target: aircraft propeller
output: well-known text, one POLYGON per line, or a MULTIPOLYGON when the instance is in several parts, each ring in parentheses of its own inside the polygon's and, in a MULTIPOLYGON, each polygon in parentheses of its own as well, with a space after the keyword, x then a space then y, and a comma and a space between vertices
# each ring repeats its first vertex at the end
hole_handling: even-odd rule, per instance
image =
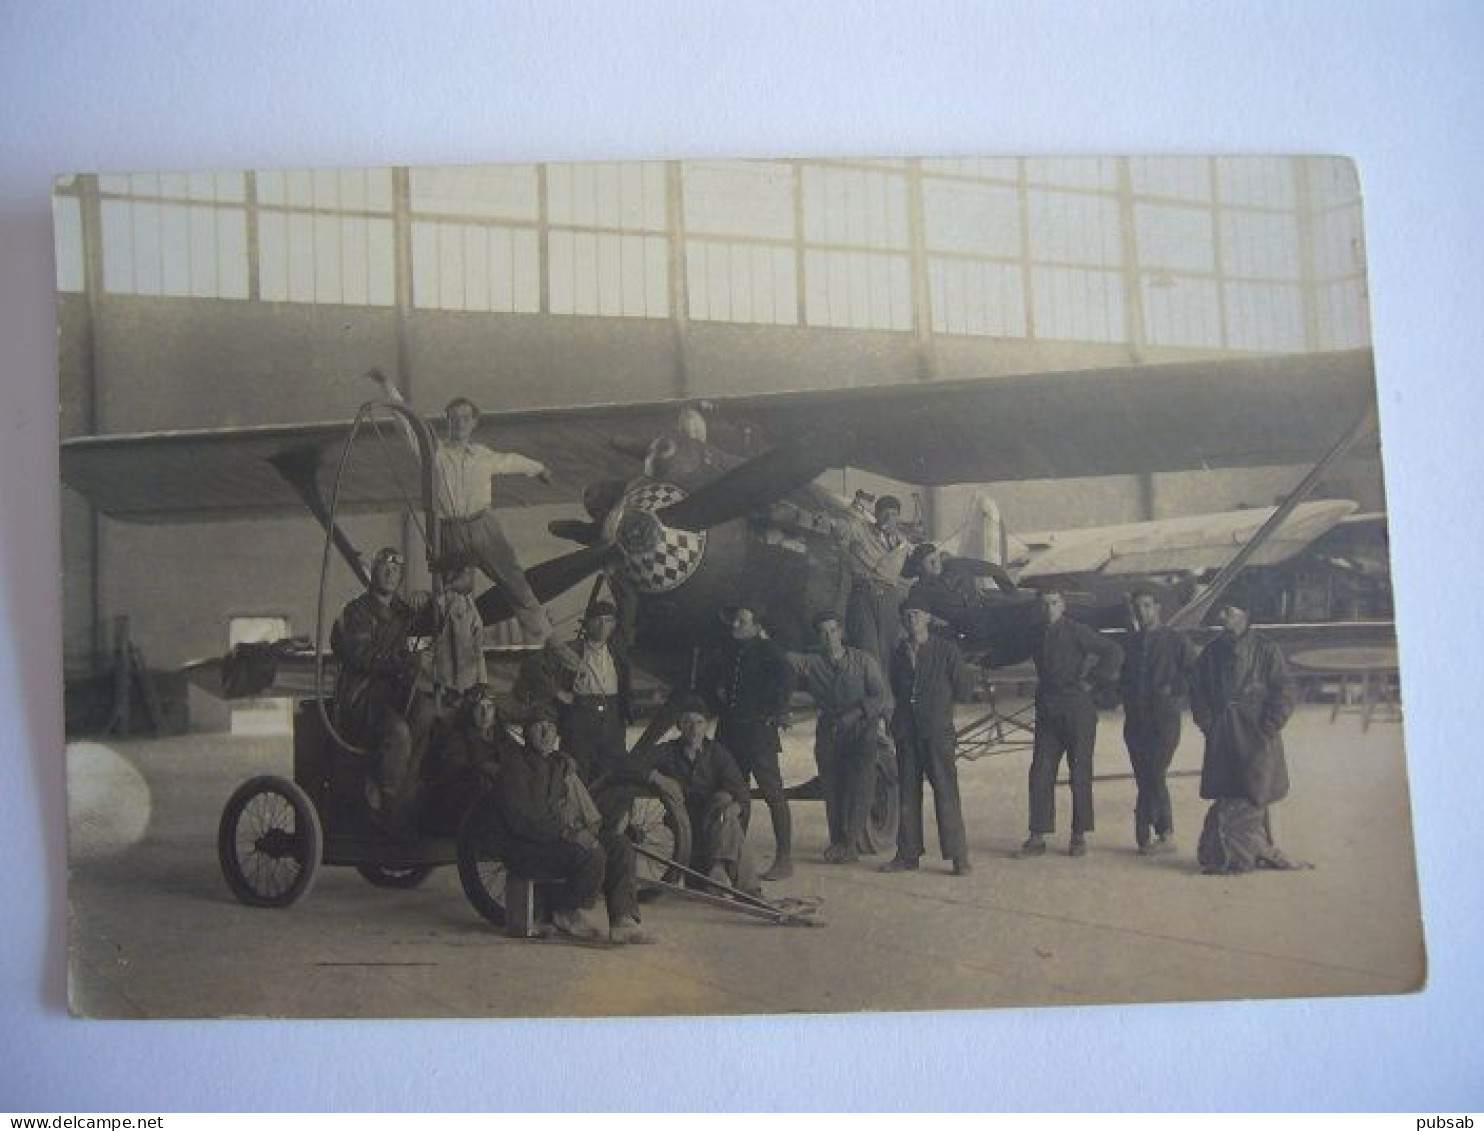
MULTIPOLYGON (((727 472, 651 516, 633 512, 652 526, 656 524, 698 532, 745 516, 811 480, 832 466, 843 466, 853 438, 848 432, 836 432, 788 444, 760 455, 727 472)), ((600 541, 599 525, 578 520, 557 520, 548 527, 554 535, 590 544, 527 569, 526 576, 536 597, 544 604, 618 559, 623 552, 618 542, 600 541)), ((478 609, 486 625, 514 616, 514 607, 502 590, 495 586, 478 597, 478 609)), ((652 531, 637 528, 632 532, 640 538, 654 536, 652 531)), ((620 541, 630 528, 641 525, 637 522, 618 528, 620 541)))

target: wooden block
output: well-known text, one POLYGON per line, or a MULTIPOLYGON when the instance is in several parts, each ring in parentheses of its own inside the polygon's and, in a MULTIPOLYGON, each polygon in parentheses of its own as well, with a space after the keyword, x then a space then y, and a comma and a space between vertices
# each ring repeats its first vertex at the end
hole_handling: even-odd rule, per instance
POLYGON ((506 885, 506 934, 512 937, 527 938, 537 937, 540 932, 535 913, 535 881, 507 872, 506 885))

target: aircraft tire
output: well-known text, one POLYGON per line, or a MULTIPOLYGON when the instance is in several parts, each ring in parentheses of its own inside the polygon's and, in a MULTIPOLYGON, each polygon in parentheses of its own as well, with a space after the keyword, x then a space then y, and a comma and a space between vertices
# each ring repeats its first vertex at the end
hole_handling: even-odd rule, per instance
POLYGON ((233 793, 224 808, 218 831, 218 858, 226 882, 236 898, 247 906, 277 908, 288 907, 308 893, 320 868, 323 849, 323 832, 320 818, 310 797, 295 783, 279 776, 265 775, 248 780, 233 793))

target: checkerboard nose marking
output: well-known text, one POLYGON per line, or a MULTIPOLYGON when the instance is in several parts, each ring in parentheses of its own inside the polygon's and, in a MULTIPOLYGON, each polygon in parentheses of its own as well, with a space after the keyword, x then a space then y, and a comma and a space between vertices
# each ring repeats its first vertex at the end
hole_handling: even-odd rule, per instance
POLYGON ((606 522, 605 536, 618 544, 623 554, 625 572, 642 593, 655 594, 676 589, 695 573, 703 558, 707 533, 670 528, 659 521, 653 513, 685 498, 687 493, 674 485, 658 481, 648 481, 630 489, 606 522))

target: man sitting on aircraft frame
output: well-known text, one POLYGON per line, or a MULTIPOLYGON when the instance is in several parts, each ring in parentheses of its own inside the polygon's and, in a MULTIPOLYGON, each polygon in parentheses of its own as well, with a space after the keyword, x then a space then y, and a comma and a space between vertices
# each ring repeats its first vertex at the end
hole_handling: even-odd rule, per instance
POLYGON ((432 719, 427 699, 416 691, 418 659, 409 646, 418 612, 398 594, 406 564, 402 552, 393 547, 383 547, 373 557, 367 591, 347 604, 332 629, 331 647, 339 663, 335 692, 334 723, 343 740, 363 748, 371 759, 365 797, 375 817, 395 836, 411 837, 417 801, 418 769, 416 755, 422 748, 432 719))
MULTIPOLYGON (((515 551, 493 510, 493 478, 499 475, 526 475, 550 481, 550 471, 540 462, 516 453, 496 452, 472 439, 479 422, 479 408, 467 397, 457 397, 446 406, 448 439, 439 441, 436 455, 438 508, 445 548, 464 550, 509 597, 528 643, 543 643, 553 631, 549 616, 531 589, 515 551)), ((373 369, 366 375, 380 386, 391 403, 406 404, 399 390, 383 372, 373 369)))

